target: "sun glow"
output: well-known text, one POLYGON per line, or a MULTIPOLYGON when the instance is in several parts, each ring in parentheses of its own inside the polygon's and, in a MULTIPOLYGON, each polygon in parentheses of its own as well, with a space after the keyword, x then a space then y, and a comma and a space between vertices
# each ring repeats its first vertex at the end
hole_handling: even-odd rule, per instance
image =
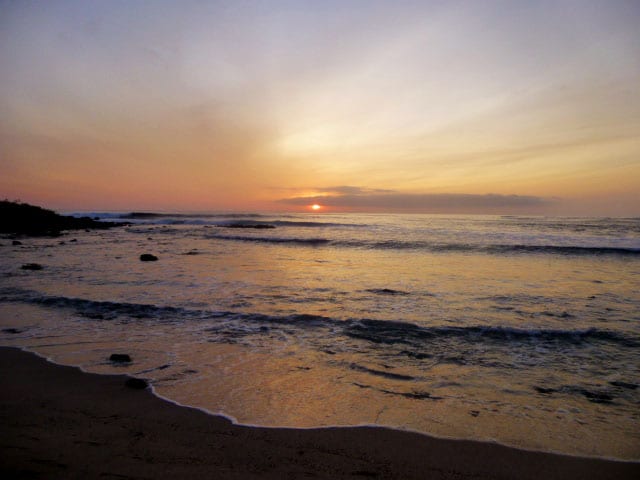
POLYGON ((317 211, 321 209, 322 208, 321 206, 317 204, 314 204, 310 206, 311 209, 315 211, 317 211))

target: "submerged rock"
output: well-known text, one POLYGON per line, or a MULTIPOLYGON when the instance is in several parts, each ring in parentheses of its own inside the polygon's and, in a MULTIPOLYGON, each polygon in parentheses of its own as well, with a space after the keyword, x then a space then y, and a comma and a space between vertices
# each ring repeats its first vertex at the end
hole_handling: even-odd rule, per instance
POLYGON ((611 381, 610 384, 614 386, 627 389, 634 390, 638 388, 637 384, 621 381, 611 381))
POLYGON ((545 394, 551 394, 557 392, 557 390, 552 388, 547 388, 536 386, 534 386, 534 388, 538 393, 545 394))
POLYGON ((130 356, 127 354, 115 354, 115 353, 110 356, 109 360, 113 362, 119 363, 123 363, 130 362, 132 361, 130 356))
POLYGON ((154 255, 150 254, 144 254, 140 255, 140 261, 157 261, 158 259, 158 257, 154 255))
POLYGON ((22 330, 15 328, 6 328, 2 329, 2 331, 3 333, 16 334, 22 333, 22 330))
POLYGON ((607 393, 590 391, 586 390, 582 390, 581 393, 590 401, 594 403, 604 403, 606 404, 611 403, 615 399, 607 393))
POLYGON ((397 290, 395 290, 387 288, 371 288, 373 289, 368 289, 366 290, 367 292, 381 295, 392 295, 405 296, 409 295, 409 292, 397 290))
POLYGON ((21 267, 21 269, 26 270, 42 270, 44 267, 42 265, 35 263, 29 263, 27 264, 23 264, 21 267))
POLYGON ((12 243, 13 246, 18 246, 22 245, 22 242, 21 242, 17 240, 13 240, 12 243))
POLYGON ((233 224, 219 225, 217 226, 222 227, 229 228, 244 229, 276 229, 275 225, 268 224, 248 223, 231 223, 233 224))

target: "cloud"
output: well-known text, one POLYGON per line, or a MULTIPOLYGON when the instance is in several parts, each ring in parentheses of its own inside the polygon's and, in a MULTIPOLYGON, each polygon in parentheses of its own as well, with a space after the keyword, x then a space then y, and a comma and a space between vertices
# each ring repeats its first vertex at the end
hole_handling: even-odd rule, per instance
POLYGON ((329 207, 335 207, 340 209, 394 211, 412 211, 438 213, 490 213, 513 212, 539 212, 557 203, 559 199, 522 195, 480 194, 460 194, 456 193, 438 194, 424 194, 402 193, 389 190, 383 191, 364 189, 357 187, 336 187, 323 191, 338 193, 333 195, 322 195, 285 198, 278 202, 291 205, 307 205, 316 203, 329 207))
POLYGON ((335 186, 331 187, 325 187, 315 189, 324 194, 353 195, 376 194, 381 194, 394 193, 394 190, 380 189, 372 189, 354 186, 335 186))

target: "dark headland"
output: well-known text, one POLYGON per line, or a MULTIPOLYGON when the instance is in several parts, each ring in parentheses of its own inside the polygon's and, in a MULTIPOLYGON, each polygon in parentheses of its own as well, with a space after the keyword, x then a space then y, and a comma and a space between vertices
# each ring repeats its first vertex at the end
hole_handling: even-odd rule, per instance
POLYGON ((126 376, 86 374, 73 367, 57 366, 35 355, 12 348, 0 348, 0 432, 0 478, 59 479, 165 479, 200 478, 223 479, 355 479, 364 478, 387 479, 617 479, 640 479, 640 463, 610 461, 525 451, 489 443, 437 439, 415 433, 370 427, 312 429, 260 428, 234 425, 227 419, 170 403, 154 396, 149 389, 128 388, 126 376))
POLYGON ((14 202, 3 200, 0 204, 0 234, 6 234, 30 236, 59 236, 62 231, 69 230, 92 229, 105 229, 125 225, 125 223, 107 222, 101 222, 88 217, 77 217, 61 215, 53 211, 24 203, 14 202))

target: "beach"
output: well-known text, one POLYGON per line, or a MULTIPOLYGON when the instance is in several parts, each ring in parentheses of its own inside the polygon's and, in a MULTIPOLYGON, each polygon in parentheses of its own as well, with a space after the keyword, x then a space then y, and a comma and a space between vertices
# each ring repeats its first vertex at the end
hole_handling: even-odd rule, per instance
POLYGON ((36 355, 12 348, 0 348, 2 446, 0 456, 0 474, 5 478, 290 478, 509 479, 555 479, 612 479, 639 478, 639 463, 601 460, 526 451, 489 443, 438 439, 420 434, 376 427, 308 429, 262 428, 233 425, 228 419, 171 403, 154 396, 150 390, 125 387, 126 376, 87 374, 73 367, 55 365, 36 355))

